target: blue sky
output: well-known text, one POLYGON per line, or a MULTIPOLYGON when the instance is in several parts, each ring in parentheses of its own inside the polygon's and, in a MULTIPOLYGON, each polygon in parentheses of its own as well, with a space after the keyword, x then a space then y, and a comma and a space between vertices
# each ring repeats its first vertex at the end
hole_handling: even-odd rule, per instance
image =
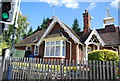
MULTIPOLYGON (((83 29, 83 15, 82 15, 85 9, 89 9, 88 10, 90 14, 93 18, 91 21, 91 29, 98 28, 103 28, 103 19, 105 16, 106 12, 106 8, 109 7, 109 10, 111 14, 115 19, 115 25, 118 25, 118 11, 117 2, 116 4, 114 0, 113 2, 76 2, 72 3, 71 1, 71 4, 55 3, 54 14, 54 16, 56 16, 62 21, 70 27, 72 27, 73 22, 75 18, 77 18, 79 22, 80 28, 83 29)), ((43 18, 48 18, 46 17, 52 18, 53 15, 52 10, 53 12, 51 5, 49 4, 51 3, 44 0, 41 1, 43 2, 22 2, 21 5, 21 12, 23 15, 28 17, 30 25, 28 26, 31 27, 31 25, 34 31, 36 29, 38 25, 41 25, 43 18)), ((48 0, 50 1, 52 0, 48 0)), ((72 0, 68 0, 70 1, 72 0)))

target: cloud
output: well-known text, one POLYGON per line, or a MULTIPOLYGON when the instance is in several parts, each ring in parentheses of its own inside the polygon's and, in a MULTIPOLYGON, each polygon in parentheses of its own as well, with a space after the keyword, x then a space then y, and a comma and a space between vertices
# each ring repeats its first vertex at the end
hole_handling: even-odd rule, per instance
POLYGON ((69 8, 78 8, 78 5, 80 4, 76 3, 66 3, 65 6, 69 8))
POLYGON ((40 0, 40 2, 45 2, 51 5, 57 6, 61 4, 57 1, 59 0, 40 0))
POLYGON ((120 9, 120 0, 114 0, 114 1, 110 3, 110 7, 111 6, 117 9, 120 9))
POLYGON ((79 4, 76 0, 38 0, 41 2, 45 2, 51 5, 58 6, 62 6, 63 5, 68 8, 78 8, 79 4))
POLYGON ((77 1, 73 0, 61 0, 64 5, 69 8, 78 8, 79 4, 77 1))
MULTIPOLYGON (((64 1, 69 2, 69 1, 82 2, 110 2, 114 0, 57 0, 57 1, 61 2, 59 1, 64 1)), ((20 0, 23 2, 40 2, 42 0, 20 0)), ((53 1, 51 0, 43 0, 46 1, 53 1)), ((10 0, 8 0, 8 1, 9 1, 10 0)))
POLYGON ((90 3, 89 7, 86 9, 90 10, 94 9, 96 7, 96 3, 90 3))

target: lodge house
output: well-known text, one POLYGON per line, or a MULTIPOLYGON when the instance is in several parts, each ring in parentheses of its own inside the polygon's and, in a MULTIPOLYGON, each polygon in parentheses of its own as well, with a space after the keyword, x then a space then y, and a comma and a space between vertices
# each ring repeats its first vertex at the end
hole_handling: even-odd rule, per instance
MULTIPOLYGON (((59 17, 53 16, 52 18, 48 23, 49 25, 46 30, 42 30, 37 32, 30 36, 25 39, 21 40, 19 43, 15 44, 15 48, 17 49, 26 50, 32 51, 32 55, 36 56, 37 57, 39 56, 43 58, 68 59, 83 60, 81 59, 88 60, 88 52, 90 52, 94 50, 107 49, 113 50, 118 52, 120 55, 120 31, 119 26, 115 26, 114 23, 114 19, 110 14, 109 10, 107 8, 106 10, 106 15, 104 19, 103 18, 104 27, 100 29, 91 29, 90 26, 91 22, 91 17, 88 11, 86 9, 85 12, 83 14, 83 19, 84 23, 83 31, 79 32, 75 32, 63 22, 58 18, 59 17)), ((102 23, 102 20, 101 21, 102 23)))

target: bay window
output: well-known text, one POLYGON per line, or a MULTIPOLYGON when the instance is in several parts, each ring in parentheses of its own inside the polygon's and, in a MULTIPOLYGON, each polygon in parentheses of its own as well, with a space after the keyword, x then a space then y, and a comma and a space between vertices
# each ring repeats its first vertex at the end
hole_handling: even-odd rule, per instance
POLYGON ((65 41, 64 40, 61 40, 57 41, 45 41, 45 52, 44 56, 47 57, 65 57, 65 41))

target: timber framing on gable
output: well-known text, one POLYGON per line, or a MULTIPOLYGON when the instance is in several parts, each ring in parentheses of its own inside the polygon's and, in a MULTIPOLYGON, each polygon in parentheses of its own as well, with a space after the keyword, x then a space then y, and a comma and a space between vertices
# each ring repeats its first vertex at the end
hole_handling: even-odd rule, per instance
POLYGON ((104 42, 96 30, 94 29, 89 36, 85 42, 86 45, 93 43, 94 43, 94 40, 97 42, 95 43, 99 43, 103 46, 106 44, 104 42), (95 37, 94 38, 96 39, 92 39, 93 37, 94 35, 95 37), (93 42, 90 42, 91 41, 93 42))
POLYGON ((46 30, 41 38, 37 44, 38 47, 42 42, 45 36, 50 33, 50 32, 57 22, 60 24, 60 25, 69 36, 70 37, 72 38, 75 43, 80 43, 81 44, 78 38, 68 29, 62 21, 57 18, 59 17, 53 17, 53 20, 49 26, 46 30))

